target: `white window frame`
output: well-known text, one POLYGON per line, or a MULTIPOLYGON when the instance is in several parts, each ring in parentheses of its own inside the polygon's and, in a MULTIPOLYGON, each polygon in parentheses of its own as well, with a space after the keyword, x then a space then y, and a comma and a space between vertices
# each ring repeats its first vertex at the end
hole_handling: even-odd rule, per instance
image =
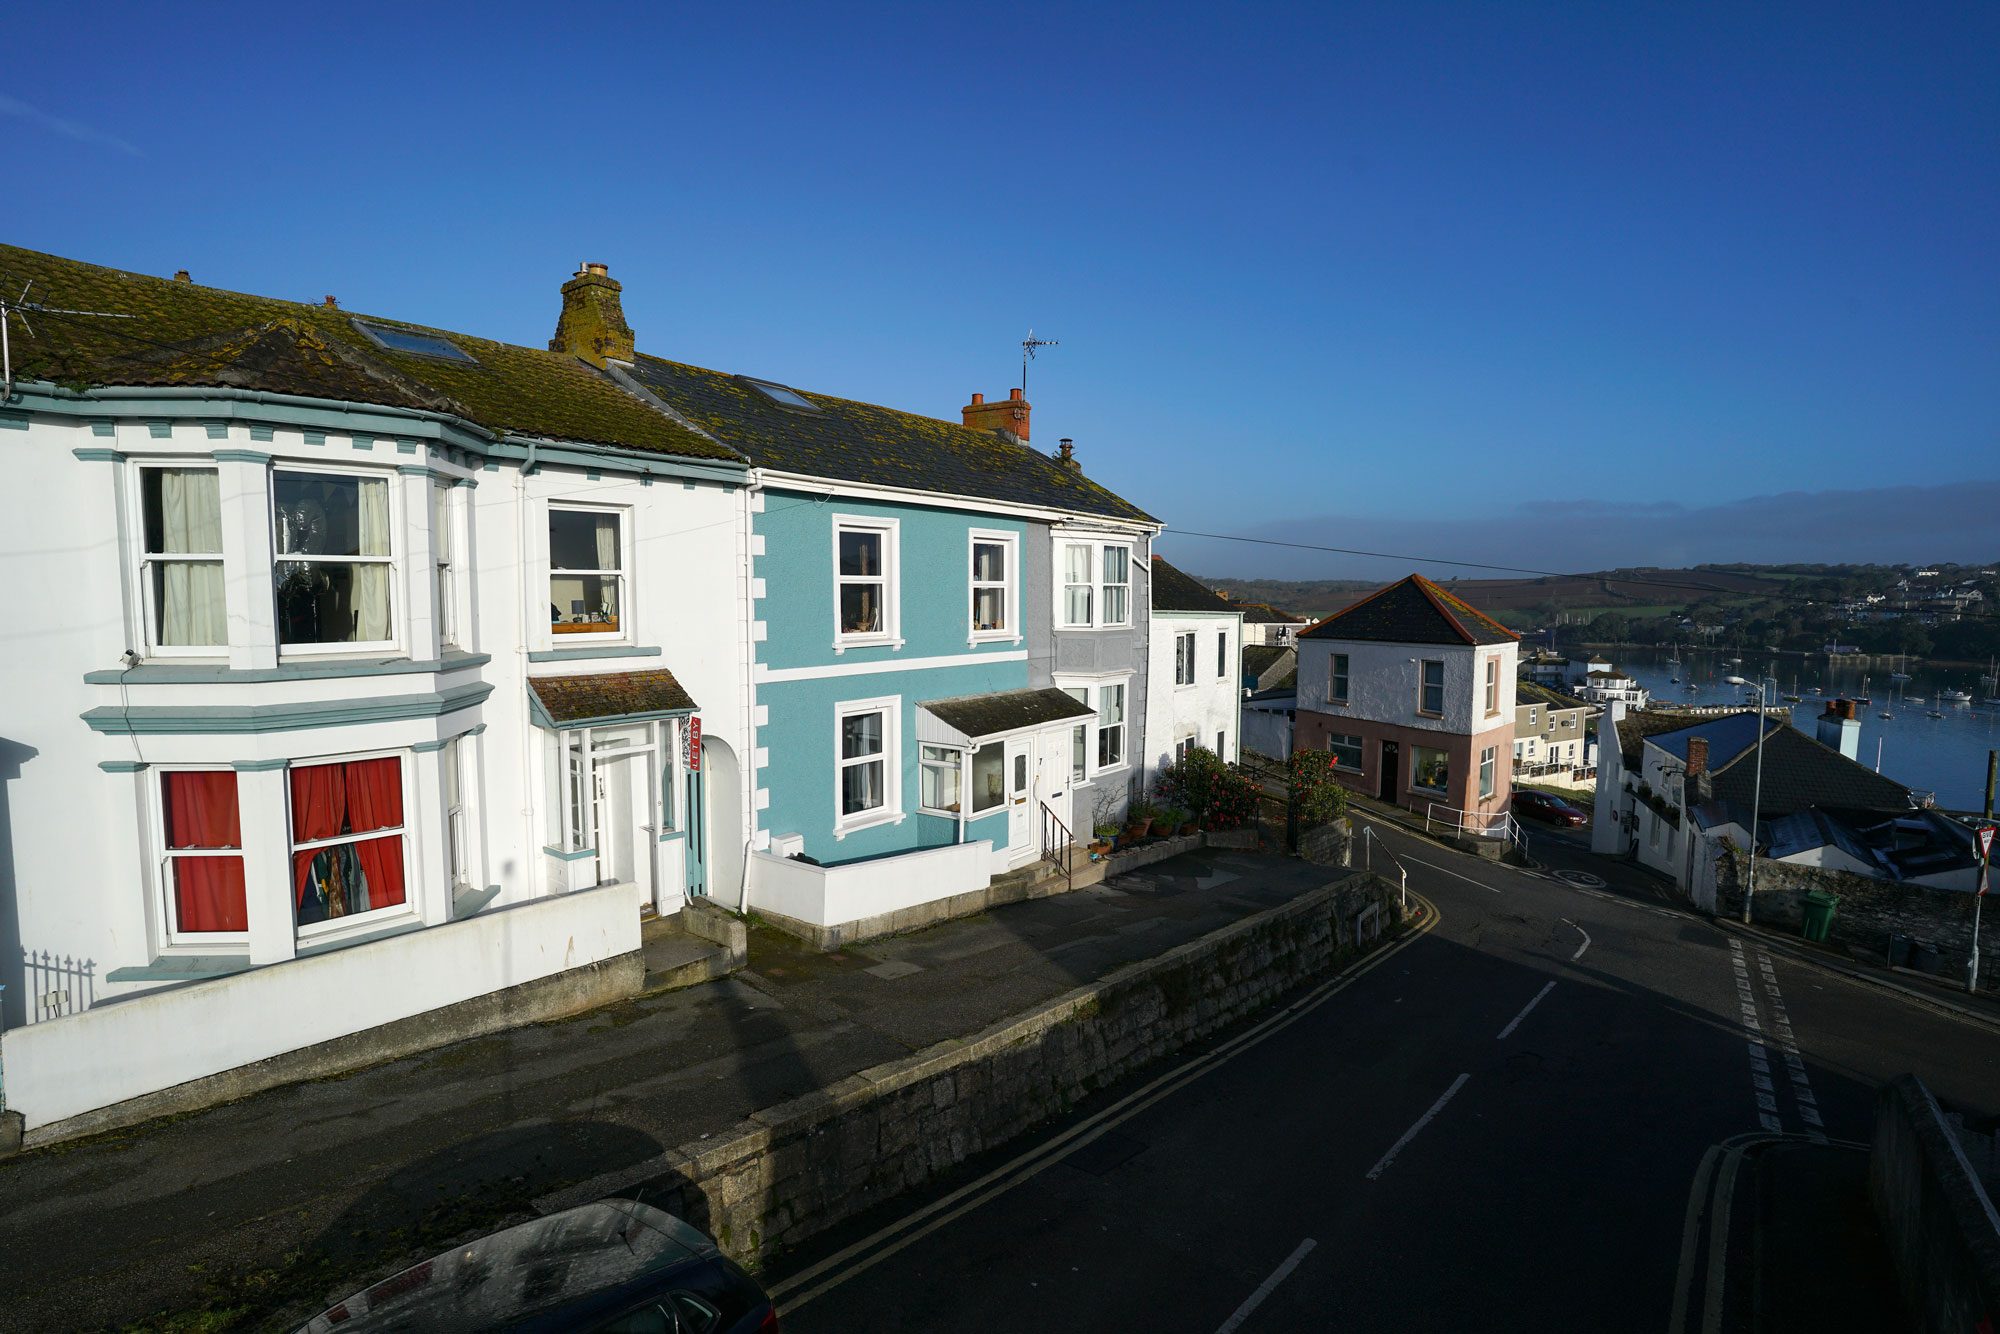
POLYGON ((470 734, 461 734, 447 739, 440 753, 440 786, 446 798, 445 841, 449 887, 454 892, 472 886, 470 809, 464 745, 470 734), (449 799, 455 787, 457 798, 456 804, 449 799))
POLYGON ((974 528, 967 532, 967 608, 968 644, 1003 642, 1017 644, 1022 642, 1020 598, 1020 534, 1012 532, 974 528), (1003 611, 1003 624, 998 630, 977 629, 974 608, 978 591, 1000 588, 1003 611), (981 544, 1002 546, 1004 573, 1001 581, 983 581, 976 578, 976 547, 981 544))
MULTIPOLYGON (((180 932, 175 929, 171 899, 175 888, 171 862, 179 857, 237 856, 240 861, 246 856, 246 849, 169 849, 164 792, 165 775, 175 772, 229 772, 236 776, 240 840, 249 841, 244 826, 244 773, 227 764, 194 764, 172 763, 140 770, 147 796, 144 808, 151 827, 151 849, 156 881, 152 897, 156 939, 162 943, 164 952, 193 952, 228 947, 235 953, 247 947, 250 932, 180 932)), ((249 869, 245 863, 246 914, 254 910, 249 869)))
POLYGON ((1217 631, 1217 679, 1222 680, 1229 678, 1229 632, 1225 629, 1217 631))
POLYGON ((1197 650, 1197 631, 1180 631, 1175 633, 1175 685, 1183 687, 1195 685, 1195 658, 1197 650))
POLYGON ((1099 716, 1081 721, 1087 730, 1085 750, 1086 774, 1084 778, 1072 778, 1072 786, 1086 785, 1100 775, 1125 772, 1132 766, 1133 708, 1132 675, 1120 673, 1094 676, 1063 674, 1054 677, 1053 685, 1075 697, 1099 716), (1100 733, 1105 730, 1102 724, 1101 691, 1108 687, 1123 687, 1124 717, 1119 726, 1122 733, 1121 760, 1117 764, 1103 765, 1098 762, 1100 733))
POLYGON ((1447 679, 1444 660, 1434 659, 1423 659, 1418 662, 1419 670, 1417 678, 1417 714, 1429 717, 1444 717, 1447 679), (1434 665, 1438 668, 1437 708, 1427 707, 1426 692, 1431 688, 1427 679, 1427 669, 1434 665))
POLYGON ((413 842, 416 787, 412 753, 407 750, 389 749, 291 759, 281 773, 284 800, 282 840, 285 851, 285 902, 292 915, 290 924, 299 949, 369 931, 384 923, 421 916, 424 879, 413 842), (393 757, 399 764, 404 822, 400 827, 295 843, 291 834, 295 824, 292 807, 291 771, 297 768, 349 763, 393 757), (403 839, 404 902, 303 926, 297 922, 295 854, 300 851, 385 838, 394 835, 403 839))
POLYGON ((1136 543, 1133 539, 1058 533, 1053 535, 1053 615, 1057 629, 1076 630, 1129 628, 1135 624, 1133 609, 1135 580, 1132 573, 1135 562, 1136 543), (1089 548, 1089 582, 1072 584, 1067 579, 1067 548, 1073 546, 1089 548), (1073 621, 1069 618, 1068 591, 1072 588, 1085 588, 1089 590, 1090 614, 1086 621, 1073 621), (1121 584, 1107 582, 1104 577, 1105 552, 1117 548, 1125 553, 1125 581, 1121 584), (1123 588, 1125 592, 1125 613, 1121 620, 1109 620, 1105 614, 1107 588, 1123 588))
POLYGON ((617 588, 618 626, 617 630, 555 633, 552 622, 543 624, 543 633, 554 647, 636 642, 634 621, 636 608, 633 596, 634 535, 631 506, 550 501, 546 504, 542 527, 544 577, 541 583, 542 603, 553 605, 549 585, 557 574, 615 579, 617 588), (612 516, 617 520, 620 569, 555 568, 553 561, 552 515, 561 512, 612 516))
MULTIPOLYGON (((226 551, 229 544, 227 511, 222 522, 224 550, 213 553, 157 553, 146 551, 145 510, 145 472, 155 470, 204 470, 216 474, 219 493, 222 469, 213 459, 201 457, 182 459, 149 456, 135 462, 128 529, 132 535, 140 618, 140 637, 148 657, 225 658, 229 653, 229 644, 173 646, 159 644, 158 611, 155 607, 150 566, 155 562, 221 563, 226 587, 231 573, 226 551)), ((229 634, 225 612, 225 641, 229 634)))
POLYGON ((1497 791, 1497 746, 1490 746, 1482 749, 1479 756, 1478 783, 1479 800, 1491 799, 1497 791))
POLYGON ((955 819, 959 817, 961 811, 957 808, 931 806, 924 801, 923 779, 927 770, 949 770, 958 789, 959 807, 965 807, 969 813, 965 789, 968 781, 966 770, 967 753, 955 747, 926 742, 919 742, 919 811, 925 814, 955 819), (937 752, 936 758, 925 752, 937 752))
POLYGON ((409 611, 401 577, 405 552, 400 535, 403 530, 403 488, 397 485, 398 475, 390 471, 307 461, 288 461, 275 463, 267 474, 263 508, 271 529, 271 567, 267 572, 274 639, 280 657, 400 653, 406 633, 409 611), (391 638, 383 641, 359 641, 310 644, 284 643, 279 637, 276 567, 289 559, 280 548, 276 510, 276 478, 279 473, 344 476, 384 482, 388 489, 390 549, 389 557, 348 557, 293 554, 290 559, 294 563, 386 564, 389 572, 391 638))
POLYGON ((1350 655, 1343 653, 1334 653, 1330 655, 1329 668, 1329 701, 1343 704, 1348 702, 1351 683, 1350 670, 1350 655))
POLYGON ((1192 732, 1176 741, 1173 752, 1174 762, 1178 763, 1186 758, 1187 754, 1198 745, 1197 736, 1192 732))
POLYGON ((906 643, 900 633, 900 521, 892 517, 836 513, 831 517, 831 565, 833 649, 837 655, 850 648, 886 646, 899 649, 906 643), (841 628, 841 590, 845 583, 876 583, 882 584, 882 629, 874 632, 845 633, 841 628), (842 532, 873 532, 880 536, 882 549, 882 574, 879 580, 867 577, 843 577, 840 571, 840 540, 842 532))
POLYGON ((1490 656, 1484 659, 1485 667, 1484 696, 1486 717, 1496 716, 1500 711, 1500 659, 1496 656, 1490 656))
POLYGON ((839 702, 835 705, 832 732, 833 747, 832 798, 833 828, 837 840, 851 833, 880 825, 900 823, 906 816, 902 806, 901 778, 901 696, 887 696, 839 702), (882 804, 876 808, 850 816, 842 812, 844 770, 850 766, 873 762, 873 757, 842 758, 843 726, 848 718, 878 712, 883 715, 881 762, 884 770, 884 796, 882 804))
POLYGON ((432 483, 432 550, 435 573, 434 612, 439 648, 460 648, 458 602, 456 513, 459 507, 455 499, 456 483, 449 479, 434 479, 432 483))

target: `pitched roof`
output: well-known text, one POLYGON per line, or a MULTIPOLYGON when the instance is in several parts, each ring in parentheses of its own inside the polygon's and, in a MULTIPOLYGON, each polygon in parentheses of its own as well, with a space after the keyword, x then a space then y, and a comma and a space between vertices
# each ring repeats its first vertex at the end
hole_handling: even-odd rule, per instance
POLYGON ((1076 471, 1024 444, 948 421, 790 387, 814 407, 810 410, 777 403, 742 376, 639 355, 631 372, 638 382, 695 425, 739 449, 760 467, 823 478, 1007 502, 1149 523, 1153 517, 1076 471))
POLYGON ((1242 611, 1246 624, 1306 624, 1310 618, 1305 616, 1292 614, 1278 609, 1267 603, 1236 603, 1236 608, 1242 611))
POLYGON ((575 357, 369 316, 367 322, 451 341, 471 360, 455 361, 381 346, 357 328, 353 312, 124 272, 10 246, 0 246, 0 283, 12 297, 31 281, 30 299, 51 309, 11 323, 11 351, 17 379, 50 381, 76 390, 105 386, 226 387, 428 410, 456 416, 496 434, 512 433, 706 459, 741 460, 739 453, 672 420, 575 357), (60 310, 106 312, 102 315, 61 315, 60 310))
POLYGON ((1910 789, 1880 774, 1792 727, 1780 726, 1768 733, 1763 744, 1761 792, 1756 774, 1755 747, 1747 747, 1725 765, 1717 765, 1711 780, 1717 798, 1749 810, 1756 792, 1760 816, 1786 815, 1813 808, 1841 811, 1903 811, 1913 808, 1910 789))
POLYGON ((1240 609, 1156 554, 1151 557, 1151 572, 1150 606, 1154 611, 1178 611, 1236 613, 1240 609))
POLYGON ((1517 679, 1516 692, 1517 704, 1546 706, 1552 709, 1594 709, 1599 707, 1532 681, 1517 679))
POLYGON ((1703 717, 1663 708, 1629 711, 1616 722, 1615 729, 1622 759, 1627 769, 1637 769, 1641 762, 1642 743, 1646 738, 1695 726, 1705 721, 1703 717))
POLYGON ((1281 658, 1288 654, 1293 654, 1297 651, 1291 646, 1247 644, 1242 649, 1242 664, 1245 675, 1260 676, 1281 658))
POLYGON ((1516 643, 1520 636, 1421 575, 1413 575, 1379 590, 1301 632, 1301 637, 1397 643, 1478 645, 1516 643))
POLYGON ((587 722, 631 716, 691 712, 698 706, 666 668, 643 671, 529 678, 529 687, 550 720, 559 725, 579 725, 587 722))

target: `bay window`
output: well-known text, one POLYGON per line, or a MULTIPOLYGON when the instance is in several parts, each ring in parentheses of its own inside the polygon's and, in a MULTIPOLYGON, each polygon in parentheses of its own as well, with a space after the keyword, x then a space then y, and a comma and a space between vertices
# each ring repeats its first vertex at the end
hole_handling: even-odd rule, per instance
MULTIPOLYGON (((1087 778, 1088 728, 1086 724, 1077 724, 1071 728, 1071 759, 1072 783, 1084 783, 1087 778)), ((1072 690, 1068 693, 1081 698, 1081 692, 1072 690)))
POLYGON ((613 511, 550 506, 549 513, 549 595, 552 632, 559 635, 585 634, 618 635, 623 634, 624 578, 622 554, 622 513, 613 511))
POLYGON ((465 800, 462 760, 462 738, 455 737, 446 743, 441 755, 441 768, 446 808, 446 828, 450 887, 456 889, 470 885, 470 833, 465 800))
POLYGON ((145 467, 139 470, 142 538, 141 571, 148 647, 153 650, 223 649, 227 643, 219 474, 215 468, 145 467))
POLYGON ((1097 687, 1097 768, 1101 770, 1121 766, 1125 761, 1125 713, 1126 685, 1116 684, 1097 687))
POLYGON ((344 644, 389 645, 395 637, 391 625, 392 537, 390 486, 387 478, 285 469, 272 474, 272 498, 276 554, 274 575, 278 641, 281 646, 344 644))
POLYGON ((244 868, 236 773, 230 770, 170 770, 160 774, 161 830, 163 834, 163 886, 166 896, 168 939, 193 944, 204 938, 245 933, 248 927, 244 868))
POLYGON ((406 904, 402 759, 391 756, 326 763, 293 765, 289 771, 292 893, 297 924, 303 927, 406 904))
POLYGON ((1086 541, 1060 541, 1057 571, 1061 581, 1060 622, 1061 628, 1106 628, 1130 625, 1131 548, 1129 544, 1086 541))
POLYGON ((450 483, 435 483, 432 488, 432 539, 435 573, 435 593, 437 634, 441 646, 455 646, 457 642, 456 590, 453 575, 452 508, 451 499, 454 488, 450 483))
POLYGON ((896 632, 895 581, 897 525, 892 522, 837 517, 835 525, 835 590, 836 646, 842 641, 888 641, 896 632))

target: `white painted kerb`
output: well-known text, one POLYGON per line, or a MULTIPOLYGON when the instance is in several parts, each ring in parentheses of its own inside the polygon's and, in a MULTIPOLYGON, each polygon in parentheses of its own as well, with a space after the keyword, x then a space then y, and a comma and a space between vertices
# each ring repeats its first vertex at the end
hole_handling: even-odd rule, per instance
POLYGON ((8 1107, 23 1114, 27 1129, 637 950, 640 946, 638 908, 631 886, 619 885, 539 899, 456 922, 221 978, 148 992, 7 1032, 0 1039, 8 1107))

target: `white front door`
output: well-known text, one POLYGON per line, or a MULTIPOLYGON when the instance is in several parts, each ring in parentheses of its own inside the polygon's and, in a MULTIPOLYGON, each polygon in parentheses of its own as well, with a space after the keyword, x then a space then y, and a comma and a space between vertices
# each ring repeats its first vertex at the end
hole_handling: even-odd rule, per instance
POLYGON ((1079 838, 1070 791, 1072 774, 1072 731, 1066 727, 1045 733, 1037 739, 1038 761, 1036 766, 1035 791, 1037 810, 1044 804, 1069 829, 1072 842, 1088 842, 1088 830, 1079 838))
POLYGON ((1037 808, 1034 798, 1033 774, 1036 759, 1034 738, 1018 738, 1005 743, 1005 789, 1009 815, 1008 842, 1008 863, 1012 866, 1024 865, 1040 856, 1037 808))
POLYGON ((652 778, 649 767, 652 751, 651 747, 636 753, 619 754, 616 750, 599 751, 594 757, 594 808, 599 884, 633 884, 640 904, 653 904, 653 864, 657 835, 653 816, 652 778))

